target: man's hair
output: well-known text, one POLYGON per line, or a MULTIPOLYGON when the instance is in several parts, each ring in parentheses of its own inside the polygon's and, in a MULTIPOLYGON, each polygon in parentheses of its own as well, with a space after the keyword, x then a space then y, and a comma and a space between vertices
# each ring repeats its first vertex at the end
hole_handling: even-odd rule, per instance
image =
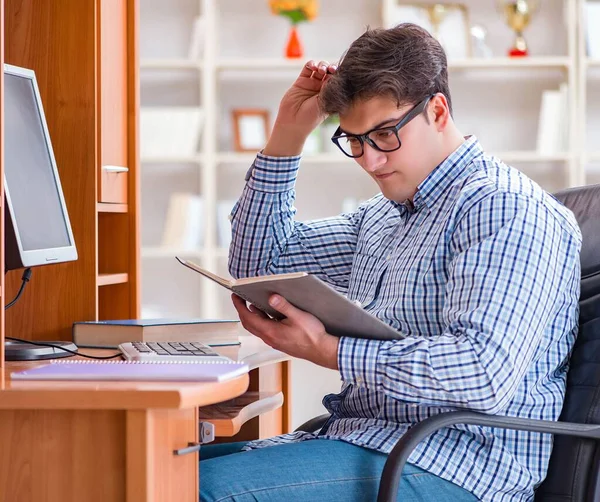
POLYGON ((320 104, 322 111, 329 115, 343 113, 357 101, 380 97, 387 97, 395 101, 399 107, 411 104, 415 105, 429 95, 441 93, 445 96, 452 114, 452 106, 448 83, 447 60, 445 52, 439 42, 426 30, 414 24, 404 23, 390 29, 369 29, 351 44, 338 67, 337 72, 329 78, 320 95, 320 104))

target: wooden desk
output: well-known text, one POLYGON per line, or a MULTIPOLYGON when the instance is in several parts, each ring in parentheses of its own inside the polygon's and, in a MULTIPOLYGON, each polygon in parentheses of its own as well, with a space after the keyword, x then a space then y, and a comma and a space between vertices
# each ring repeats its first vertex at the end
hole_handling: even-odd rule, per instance
MULTIPOLYGON (((251 383, 248 374, 225 383, 129 382, 55 382, 11 381, 10 372, 42 364, 38 362, 7 362, 0 387, 0 500, 8 502, 172 502, 198 502, 198 453, 175 456, 172 452, 198 440, 198 408, 234 398, 245 393, 251 383)), ((246 359, 254 370, 276 366, 286 357, 249 337, 241 347, 223 348, 223 352, 235 357, 234 351, 246 359)))

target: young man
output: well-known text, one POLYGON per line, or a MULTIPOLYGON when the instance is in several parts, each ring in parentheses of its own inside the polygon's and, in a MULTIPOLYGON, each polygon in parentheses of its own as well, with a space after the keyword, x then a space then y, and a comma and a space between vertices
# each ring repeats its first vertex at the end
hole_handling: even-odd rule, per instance
MULTIPOLYGON (((273 298, 272 305, 288 317, 280 323, 269 319, 237 297, 232 298, 245 328, 281 351, 341 371, 342 392, 323 399, 332 417, 319 433, 294 433, 245 445, 206 447, 201 466, 201 500, 374 501, 385 456, 411 425, 445 410, 468 409, 491 414, 557 420, 563 403, 568 358, 577 333, 581 235, 572 214, 520 172, 485 154, 475 137, 463 137, 453 122, 445 53, 437 41, 425 31, 411 24, 387 30, 369 30, 352 44, 339 67, 309 62, 282 100, 272 136, 247 175, 247 184, 234 211, 230 271, 236 277, 304 270, 317 275, 403 334, 396 342, 332 337, 316 318, 291 306, 282 298, 273 298), (306 223, 294 222, 294 186, 304 140, 326 114, 339 113, 341 128, 333 140, 373 178, 381 192, 353 213, 306 223)), ((534 488, 544 479, 552 445, 549 435, 470 426, 446 428, 419 444, 403 472, 399 501, 525 501, 533 499, 534 488)))

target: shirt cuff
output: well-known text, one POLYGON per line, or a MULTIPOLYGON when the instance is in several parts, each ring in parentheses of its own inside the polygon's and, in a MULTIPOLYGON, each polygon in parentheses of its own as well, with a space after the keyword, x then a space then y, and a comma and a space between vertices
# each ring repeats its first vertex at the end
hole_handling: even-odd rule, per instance
POLYGON ((280 157, 274 157, 268 156, 258 153, 254 162, 247 174, 246 179, 248 187, 257 191, 273 193, 285 192, 294 188, 301 157, 300 156, 280 157))
POLYGON ((338 366, 343 381, 354 384, 359 387, 366 387, 372 389, 376 389, 381 383, 382 379, 377 370, 380 349, 383 342, 378 340, 374 340, 360 339, 348 337, 341 337, 338 348, 338 366))

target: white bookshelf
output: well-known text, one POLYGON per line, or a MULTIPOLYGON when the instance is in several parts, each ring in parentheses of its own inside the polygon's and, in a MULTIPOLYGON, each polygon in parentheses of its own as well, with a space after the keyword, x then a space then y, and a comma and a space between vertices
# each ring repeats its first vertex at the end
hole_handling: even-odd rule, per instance
MULTIPOLYGON (((142 106, 163 105, 167 97, 195 96, 193 105, 202 107, 204 118, 198 154, 142 158, 142 201, 147 200, 148 220, 142 211, 143 256, 147 274, 160 274, 165 263, 166 277, 172 266, 168 259, 178 254, 197 259, 208 268, 226 275, 227 249, 220 249, 217 237, 217 204, 219 200, 237 198, 243 187, 243 177, 254 158, 253 154, 232 152, 230 114, 232 108, 268 108, 274 121, 280 97, 307 59, 336 61, 350 42, 360 34, 365 25, 380 25, 380 0, 330 0, 322 2, 320 15, 311 25, 301 25, 300 32, 307 54, 302 60, 288 60, 281 57, 288 30, 285 20, 270 15, 267 0, 174 0, 166 7, 164 0, 146 0, 141 7, 142 23, 141 70, 142 106), (203 246, 193 251, 160 248, 161 225, 159 205, 168 200, 163 194, 183 187, 203 196, 205 212, 203 246), (201 14, 206 20, 203 52, 198 60, 189 60, 187 46, 194 17, 201 14)), ((525 33, 533 55, 525 58, 509 58, 504 55, 514 36, 491 3, 466 0, 471 22, 483 24, 488 28, 490 45, 497 56, 489 59, 454 59, 449 62, 451 88, 459 125, 464 132, 477 134, 488 152, 521 169, 552 189, 585 183, 585 163, 600 162, 600 147, 586 152, 583 136, 586 122, 585 99, 588 74, 595 70, 600 78, 600 60, 586 59, 580 14, 582 0, 547 0, 525 33), (535 131, 537 127, 541 90, 557 86, 561 81, 569 85, 569 129, 568 148, 563 152, 547 155, 535 151, 535 131)), ((298 214, 314 214, 306 208, 323 208, 322 217, 340 212, 343 195, 363 200, 369 193, 354 161, 336 152, 303 156, 297 202, 298 214), (330 191, 321 201, 314 186, 314 176, 319 176, 330 191)), ((202 280, 199 287, 198 310, 192 315, 231 315, 231 306, 223 304, 213 284, 202 280)), ((187 102, 167 102, 166 106, 191 105, 187 102)))
MULTIPOLYGON (((225 276, 228 250, 220 245, 217 232, 217 202, 237 198, 244 186, 244 176, 255 155, 232 151, 230 112, 234 108, 269 108, 273 122, 281 97, 307 59, 335 61, 366 26, 379 26, 381 19, 381 0, 322 0, 316 21, 299 27, 307 56, 296 62, 281 57, 287 36, 288 22, 269 13, 268 0, 145 0, 140 7, 140 73, 142 106, 197 106, 203 109, 203 126, 197 154, 142 157, 142 304, 152 308, 155 315, 201 317, 228 317, 235 316, 228 293, 176 263, 175 255, 187 258, 225 276), (204 228, 202 246, 192 250, 160 247, 169 193, 185 190, 203 196, 204 228), (206 18, 204 47, 199 58, 190 60, 188 46, 194 18, 201 14, 206 18)), ((518 59, 504 57, 514 36, 495 9, 495 1, 463 0, 469 10, 470 23, 485 25, 495 57, 488 59, 453 59, 448 64, 456 119, 463 133, 477 134, 487 152, 518 168, 551 190, 600 180, 600 119, 600 111, 590 108, 596 100, 600 109, 600 60, 586 58, 581 8, 584 0, 544 0, 525 33, 532 55, 518 59), (569 135, 565 151, 547 156, 535 150, 541 93, 544 89, 557 88, 562 81, 569 85, 569 135)), ((363 201, 378 190, 354 162, 339 152, 304 155, 297 186, 298 220, 339 214, 344 196, 363 201)), ((320 395, 339 388, 339 374, 294 360, 292 373, 302 372, 303 378, 293 381, 292 395, 314 405, 293 406, 293 424, 319 414, 320 395)))

